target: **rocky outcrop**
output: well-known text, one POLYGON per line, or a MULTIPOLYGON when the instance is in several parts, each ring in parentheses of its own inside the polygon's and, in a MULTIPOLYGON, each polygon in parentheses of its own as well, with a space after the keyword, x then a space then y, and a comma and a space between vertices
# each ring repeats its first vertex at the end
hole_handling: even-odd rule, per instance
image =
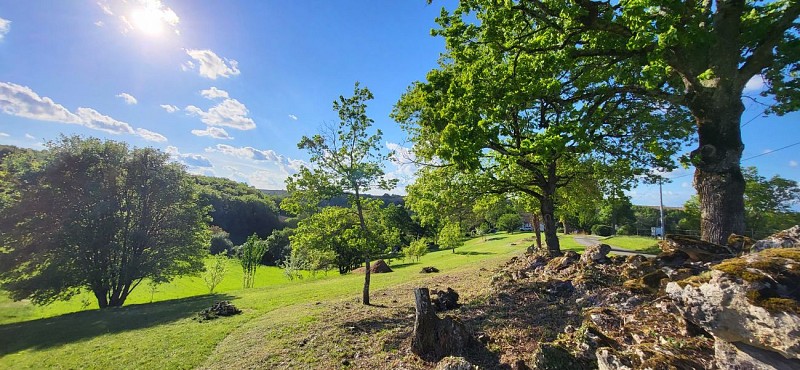
POLYGON ((797 225, 789 229, 782 231, 762 240, 757 241, 751 248, 751 252, 758 252, 766 249, 777 248, 800 248, 800 225, 797 225))
POLYGON ((761 252, 727 260, 715 266, 710 273, 680 282, 672 282, 667 285, 666 292, 687 319, 715 336, 715 355, 720 368, 751 368, 749 364, 766 364, 774 368, 781 368, 779 363, 788 361, 795 368, 800 368, 800 299, 797 283, 800 279, 800 248, 770 249, 761 252))
POLYGON ((474 369, 473 365, 463 357, 457 357, 449 356, 440 360, 436 365, 435 370, 470 370, 474 369))
POLYGON ((611 252, 611 247, 606 244, 598 244, 596 245, 587 247, 581 255, 580 260, 584 264, 605 262, 608 261, 607 255, 611 252))
POLYGON ((730 247, 716 244, 704 241, 698 238, 682 235, 666 235, 665 240, 660 243, 660 248, 665 252, 679 251, 685 253, 691 261, 701 261, 706 262, 736 256, 741 251, 733 251, 730 247))

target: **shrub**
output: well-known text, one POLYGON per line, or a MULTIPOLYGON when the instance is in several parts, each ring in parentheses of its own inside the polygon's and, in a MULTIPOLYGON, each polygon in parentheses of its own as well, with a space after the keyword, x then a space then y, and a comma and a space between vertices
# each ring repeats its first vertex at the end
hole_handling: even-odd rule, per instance
POLYGON ((203 279, 209 289, 209 293, 213 294, 215 289, 224 278, 227 271, 227 256, 220 254, 212 258, 210 265, 206 266, 206 270, 203 274, 203 279))
POLYGON ((229 238, 229 233, 220 230, 212 235, 209 250, 210 254, 215 255, 223 254, 230 257, 233 253, 234 245, 229 238))
POLYGON ((594 234, 600 236, 609 236, 613 235, 614 229, 613 231, 613 227, 606 225, 601 225, 597 224, 599 225, 593 225, 591 229, 592 234, 594 234))
POLYGON ((499 217, 496 226, 500 229, 512 233, 524 225, 521 216, 516 213, 507 213, 509 214, 504 214, 499 217))
POLYGON ((411 242, 409 246, 404 249, 404 255, 409 258, 413 260, 419 261, 420 257, 424 255, 428 252, 428 240, 423 238, 424 239, 418 239, 411 242))
POLYGON ((634 235, 636 230, 635 230, 633 226, 629 225, 623 225, 617 229, 616 234, 619 235, 634 235))

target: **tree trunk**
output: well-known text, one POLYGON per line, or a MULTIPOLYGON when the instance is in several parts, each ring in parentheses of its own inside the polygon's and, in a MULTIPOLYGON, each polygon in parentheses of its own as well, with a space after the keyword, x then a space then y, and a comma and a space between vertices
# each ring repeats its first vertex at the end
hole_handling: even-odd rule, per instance
POLYGON ((552 197, 547 195, 546 195, 540 199, 540 210, 542 215, 544 227, 545 241, 548 252, 551 256, 560 256, 561 254, 559 241, 557 236, 556 225, 554 214, 555 205, 552 197))
POLYGON ((362 295, 362 304, 366 305, 370 305, 369 289, 370 283, 370 259, 368 255, 365 258, 365 278, 362 295))
POLYGON ((94 287, 93 292, 98 302, 98 305, 100 309, 102 309, 108 307, 108 299, 106 295, 107 293, 107 289, 95 288, 94 287))
POLYGON ((541 224, 539 216, 537 213, 533 213, 533 222, 535 230, 536 245, 538 250, 542 250, 541 237, 541 224))
MULTIPOLYGON (((702 240, 718 244, 726 244, 728 236, 732 233, 741 234, 745 232, 745 217, 744 198, 745 181, 741 171, 740 162, 744 146, 741 139, 740 122, 744 106, 738 97, 713 95, 694 98, 690 107, 698 126, 699 147, 691 153, 692 161, 695 166, 694 185, 698 193, 701 215, 701 236, 702 240)), ((717 95, 723 95, 717 90, 717 95)))
POLYGON ((414 334, 412 341, 412 350, 418 354, 423 354, 435 348, 436 342, 436 324, 438 320, 430 300, 429 290, 426 288, 414 288, 416 315, 415 314, 414 334))

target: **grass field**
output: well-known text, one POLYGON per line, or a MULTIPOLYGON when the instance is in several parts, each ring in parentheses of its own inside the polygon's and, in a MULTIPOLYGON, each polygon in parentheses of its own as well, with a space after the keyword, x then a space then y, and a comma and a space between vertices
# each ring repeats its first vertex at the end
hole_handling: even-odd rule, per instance
MULTIPOLYGON (((208 295, 204 282, 198 277, 183 277, 168 285, 158 286, 154 293, 144 285, 133 292, 125 307, 102 310, 90 309, 95 304, 82 296, 43 307, 34 306, 26 302, 13 302, 4 296, 0 297, 0 368, 192 368, 201 364, 214 353, 220 343, 233 332, 246 329, 251 330, 258 320, 278 309, 284 314, 293 312, 289 306, 350 297, 359 298, 364 276, 356 274, 340 275, 334 272, 289 282, 278 268, 262 267, 257 271, 255 288, 241 290, 241 268, 231 262, 229 273, 214 295, 208 295), (192 320, 196 312, 211 305, 215 300, 230 300, 243 311, 242 315, 204 322, 192 320)), ((531 243, 531 233, 493 235, 486 240, 475 238, 453 253, 449 250, 431 252, 415 263, 395 261, 392 267, 396 272, 385 274, 373 274, 371 287, 373 291, 423 278, 419 271, 422 266, 434 266, 445 272, 476 265, 491 267, 526 249, 531 243)), ((562 248, 566 250, 582 248, 567 242, 562 248)))
POLYGON ((602 242, 612 246, 648 254, 659 254, 661 251, 658 245, 658 239, 650 237, 634 236, 613 236, 602 240, 604 241, 602 242))

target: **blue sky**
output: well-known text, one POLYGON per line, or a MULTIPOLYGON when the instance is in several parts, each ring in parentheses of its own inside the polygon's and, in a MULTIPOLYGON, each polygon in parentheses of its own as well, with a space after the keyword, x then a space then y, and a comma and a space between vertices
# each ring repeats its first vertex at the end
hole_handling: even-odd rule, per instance
MULTIPOLYGON (((314 134, 322 123, 337 121, 330 104, 339 94, 351 95, 355 80, 370 88, 375 96, 367 111, 384 134, 386 150, 411 146, 398 126, 388 117, 393 105, 411 82, 424 79, 445 46, 442 39, 429 36, 441 6, 453 4, 443 0, 428 6, 424 0, 384 1, 241 1, 135 0, 59 1, 31 0, 0 2, 0 143, 36 148, 64 133, 126 141, 134 146, 152 146, 169 152, 192 172, 227 177, 265 189, 282 189, 285 177, 307 162, 309 156, 295 147, 301 136, 314 134)), ((800 141, 800 113, 780 117, 756 118, 743 127, 747 158, 800 141)), ((800 181, 800 145, 742 163, 759 167, 762 176, 776 174, 800 181)), ((665 205, 681 205, 692 193, 690 169, 668 175, 678 178, 664 188, 665 205)), ((658 186, 640 186, 631 192, 635 204, 658 204, 658 186)), ((404 183, 412 180, 412 166, 388 164, 387 171, 404 183)), ((743 123, 759 115, 764 107, 747 99, 743 123)), ((753 80, 748 93, 755 97, 760 89, 760 80, 753 80)))

